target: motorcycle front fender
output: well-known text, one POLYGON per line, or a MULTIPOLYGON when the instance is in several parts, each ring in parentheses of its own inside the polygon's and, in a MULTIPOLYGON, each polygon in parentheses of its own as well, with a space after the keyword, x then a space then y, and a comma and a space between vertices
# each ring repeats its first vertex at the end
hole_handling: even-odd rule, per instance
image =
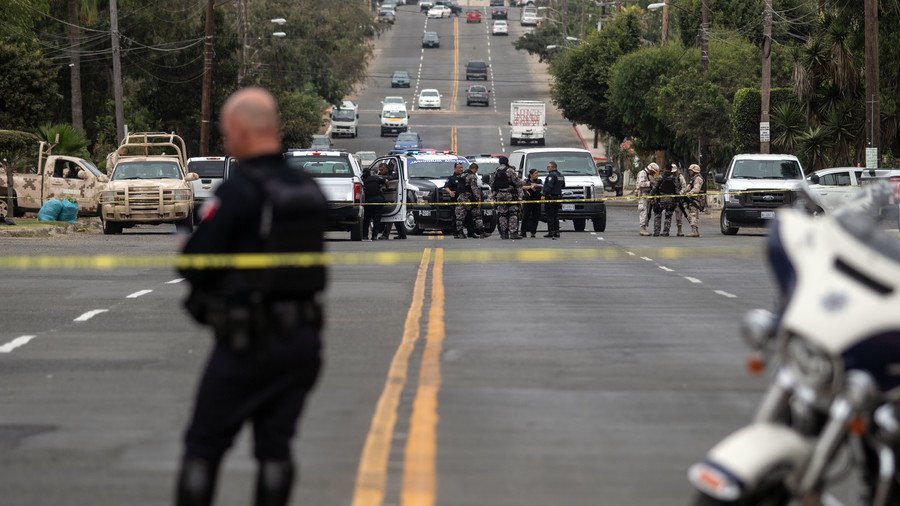
POLYGON ((793 470, 803 469, 812 452, 814 443, 787 426, 769 423, 756 423, 738 430, 724 439, 709 452, 705 461, 693 465, 689 471, 689 479, 694 487, 705 494, 723 501, 733 501, 754 495, 767 476, 774 472, 789 473, 793 470))

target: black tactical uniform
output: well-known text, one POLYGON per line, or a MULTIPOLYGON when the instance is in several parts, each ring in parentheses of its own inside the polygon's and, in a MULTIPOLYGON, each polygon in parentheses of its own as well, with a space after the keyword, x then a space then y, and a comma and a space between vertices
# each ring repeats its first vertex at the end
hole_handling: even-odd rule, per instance
POLYGON ((383 205, 378 205, 386 202, 383 194, 386 184, 385 178, 372 174, 366 169, 363 173, 362 181, 366 204, 375 204, 365 206, 364 210, 363 239, 368 238, 370 223, 372 231, 372 240, 376 240, 382 231, 382 226, 381 217, 385 209, 383 205))
MULTIPOLYGON (((199 385, 193 416, 185 437, 186 447, 176 500, 179 506, 211 504, 217 472, 223 456, 246 421, 252 423, 256 459, 260 465, 255 504, 286 505, 294 476, 290 445, 306 397, 315 384, 320 368, 320 331, 323 317, 315 297, 324 289, 327 278, 324 266, 248 270, 202 270, 184 269, 180 272, 193 286, 186 306, 197 321, 212 326, 217 340, 199 385)), ((322 252, 327 206, 323 193, 307 173, 288 167, 280 153, 241 161, 238 173, 219 187, 215 198, 201 212, 203 220, 185 247, 184 254, 322 252)))
MULTIPOLYGON (((542 191, 543 197, 547 200, 560 200, 562 197, 562 191, 564 183, 564 179, 559 174, 558 170, 549 171, 545 179, 542 191)), ((554 238, 560 238, 558 213, 560 208, 560 203, 549 202, 544 204, 544 210, 546 215, 548 227, 548 233, 543 237, 554 238)))
POLYGON ((525 184, 534 184, 538 187, 524 190, 523 200, 529 202, 522 205, 523 213, 522 229, 521 234, 523 237, 530 232, 533 238, 536 233, 540 217, 540 199, 542 188, 542 183, 539 178, 533 181, 528 179, 525 184))

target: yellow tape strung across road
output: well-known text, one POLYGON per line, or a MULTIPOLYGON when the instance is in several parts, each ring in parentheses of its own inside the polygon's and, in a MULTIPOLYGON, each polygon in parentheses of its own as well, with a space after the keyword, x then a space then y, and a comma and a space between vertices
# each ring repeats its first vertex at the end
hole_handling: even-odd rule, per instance
MULTIPOLYGON (((108 270, 131 269, 229 269, 250 270, 289 267, 416 264, 420 262, 422 250, 403 252, 340 252, 318 253, 143 256, 116 256, 106 255, 84 256, 0 256, 0 270, 108 270)), ((444 262, 466 264, 507 263, 541 263, 563 261, 596 261, 615 260, 630 257, 623 249, 608 247, 595 249, 545 249, 539 248, 509 249, 450 250, 445 252, 444 262)), ((680 246, 631 250, 635 255, 666 259, 705 258, 714 257, 751 257, 760 255, 758 247, 685 248, 680 246)))

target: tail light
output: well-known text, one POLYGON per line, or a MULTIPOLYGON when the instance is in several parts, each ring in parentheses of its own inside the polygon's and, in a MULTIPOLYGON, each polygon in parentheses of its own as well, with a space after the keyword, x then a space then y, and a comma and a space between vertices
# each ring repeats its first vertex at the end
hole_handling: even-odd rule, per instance
POLYGON ((900 176, 894 176, 890 178, 890 182, 896 185, 894 191, 894 195, 896 199, 900 199, 900 176))
POLYGON ((353 189, 353 201, 355 202, 359 202, 361 201, 362 193, 362 187, 361 183, 357 182, 354 182, 353 189))

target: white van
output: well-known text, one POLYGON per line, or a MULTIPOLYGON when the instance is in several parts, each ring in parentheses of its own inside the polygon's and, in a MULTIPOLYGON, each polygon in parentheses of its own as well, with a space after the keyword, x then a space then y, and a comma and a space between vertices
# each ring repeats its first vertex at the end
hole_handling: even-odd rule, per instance
POLYGON ((390 103, 384 104, 381 115, 381 136, 383 137, 387 135, 394 134, 394 135, 408 131, 409 115, 405 104, 390 103))

